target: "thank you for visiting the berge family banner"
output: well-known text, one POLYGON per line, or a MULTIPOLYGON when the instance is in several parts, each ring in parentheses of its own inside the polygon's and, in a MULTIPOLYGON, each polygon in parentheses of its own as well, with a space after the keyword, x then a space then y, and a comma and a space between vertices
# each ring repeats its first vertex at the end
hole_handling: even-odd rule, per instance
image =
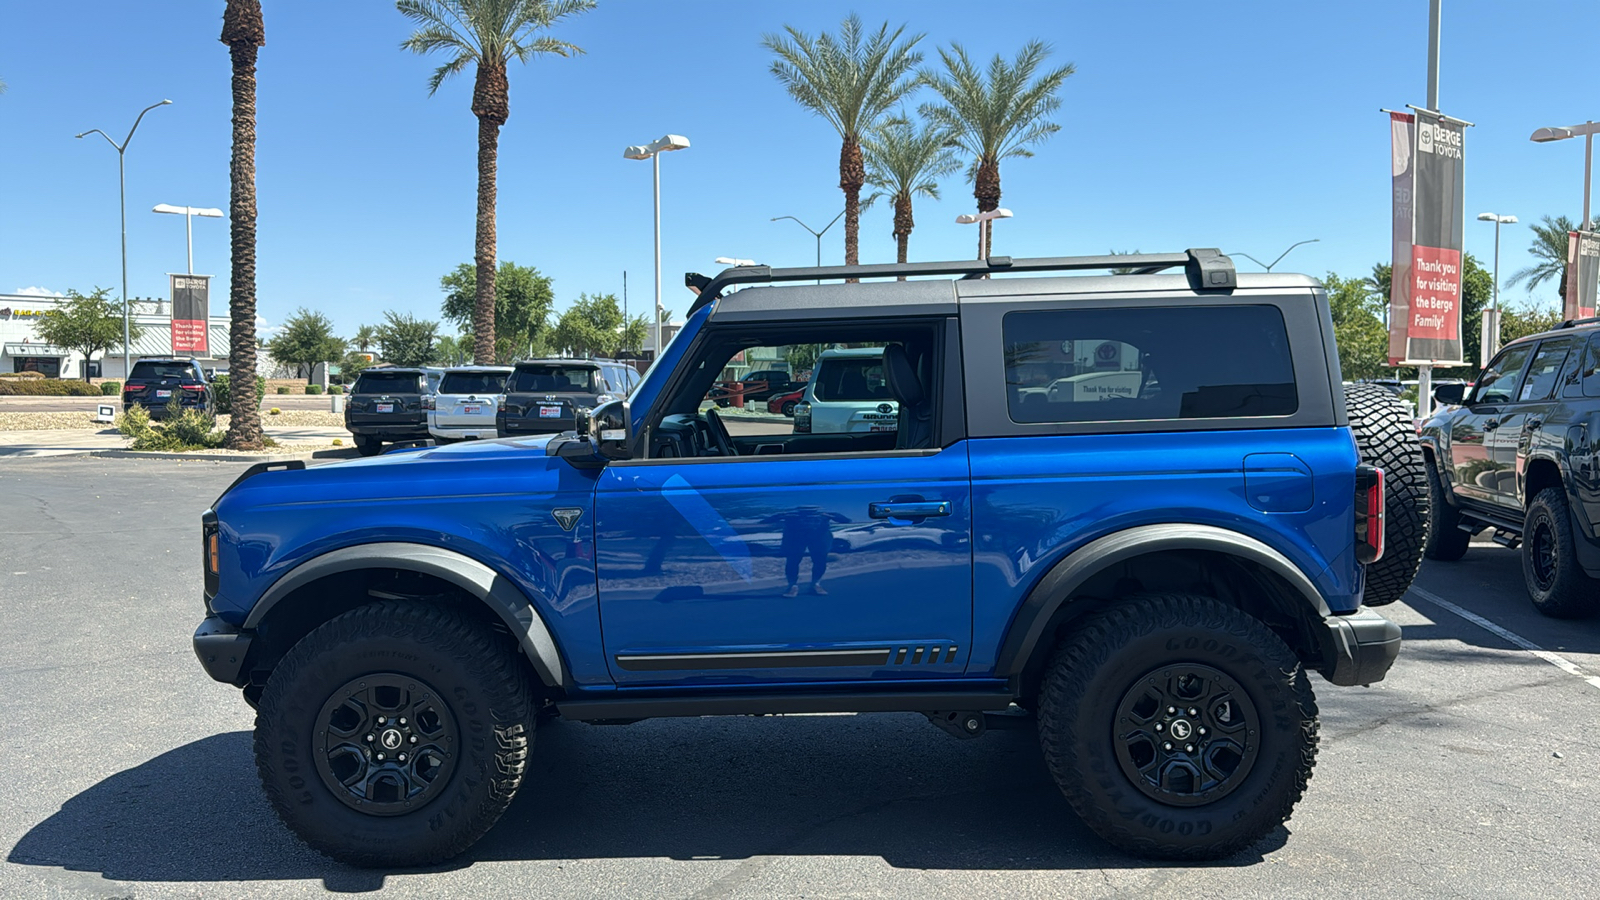
POLYGON ((1419 110, 1413 114, 1391 113, 1393 245, 1390 309, 1390 364, 1460 365, 1463 360, 1462 323, 1462 258, 1464 222, 1464 123, 1419 110))
POLYGON ((209 275, 170 274, 172 351, 174 355, 209 356, 208 343, 209 303, 209 275))
POLYGON ((1589 318, 1595 316, 1597 301, 1597 287, 1600 283, 1600 233, 1573 231, 1568 233, 1569 237, 1566 289, 1563 317, 1567 319, 1589 318))

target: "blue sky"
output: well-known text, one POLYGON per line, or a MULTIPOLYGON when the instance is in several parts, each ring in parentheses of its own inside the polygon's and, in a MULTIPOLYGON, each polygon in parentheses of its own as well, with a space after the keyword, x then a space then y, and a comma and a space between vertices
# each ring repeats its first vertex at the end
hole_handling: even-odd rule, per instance
MULTIPOLYGON (((693 148, 663 157, 664 295, 668 308, 684 311, 683 271, 712 272, 720 254, 780 265, 811 264, 815 240, 780 214, 822 225, 843 207, 837 184, 838 140, 827 124, 794 105, 770 75, 760 36, 788 22, 809 31, 832 27, 850 10, 925 32, 925 50, 958 38, 982 58, 1039 36, 1078 69, 1062 91, 1061 131, 1032 158, 1003 165, 1003 201, 1017 216, 996 229, 996 252, 1024 256, 1216 246, 1269 260, 1298 239, 1322 239, 1296 250, 1278 269, 1362 275, 1389 254, 1388 129, 1379 108, 1425 103, 1427 0, 1320 3, 1248 2, 751 2, 606 0, 558 33, 588 51, 576 59, 545 58, 511 70, 511 117, 500 138, 499 255, 553 275, 559 308, 583 292, 620 292, 627 269, 632 309, 646 312, 652 287, 650 165, 623 159, 622 147, 674 132, 690 136, 693 148)), ((259 65, 259 313, 274 324, 302 305, 327 312, 344 334, 391 309, 438 317, 440 276, 473 254, 476 129, 468 74, 428 97, 424 81, 437 61, 399 51, 409 23, 382 0, 265 0, 267 37, 259 65)), ((230 96, 228 50, 218 42, 222 0, 100 0, 76 3, 8 3, 0 11, 0 164, 0 292, 119 285, 116 154, 103 140, 72 135, 99 126, 121 139, 139 108, 167 97, 175 104, 148 114, 127 154, 130 294, 164 295, 166 274, 184 267, 183 219, 148 212, 155 203, 227 207, 230 96)), ((1600 21, 1600 3, 1566 0, 1538 4, 1445 0, 1442 109, 1477 124, 1467 135, 1467 212, 1580 216, 1583 152, 1578 140, 1537 146, 1526 139, 1537 126, 1574 124, 1600 112, 1567 61, 1585 61, 1600 21)), ((976 238, 953 218, 974 205, 960 174, 945 181, 943 200, 918 202, 912 258, 967 258, 976 238)), ((195 220, 196 271, 214 274, 213 313, 226 313, 227 223, 195 220)), ((893 261, 889 209, 883 205, 863 215, 862 260, 893 261)), ((1502 274, 1527 263, 1528 228, 1518 224, 1503 232, 1502 274)), ((1493 226, 1469 220, 1467 249, 1489 262, 1493 226)), ((842 262, 842 225, 823 243, 824 262, 842 262)))

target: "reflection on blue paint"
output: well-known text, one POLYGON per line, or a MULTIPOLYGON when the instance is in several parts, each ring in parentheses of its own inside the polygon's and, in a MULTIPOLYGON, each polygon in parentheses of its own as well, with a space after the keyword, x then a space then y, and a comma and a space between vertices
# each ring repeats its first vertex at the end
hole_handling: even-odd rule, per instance
POLYGON ((749 549, 728 521, 679 474, 673 474, 663 482, 662 496, 708 544, 718 552, 726 563, 747 583, 753 580, 753 570, 749 549))

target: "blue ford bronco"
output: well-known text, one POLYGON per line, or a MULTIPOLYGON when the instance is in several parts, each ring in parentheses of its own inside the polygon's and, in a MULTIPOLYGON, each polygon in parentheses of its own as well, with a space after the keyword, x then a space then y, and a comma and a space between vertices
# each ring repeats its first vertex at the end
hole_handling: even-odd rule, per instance
POLYGON ((614 725, 660 716, 915 712, 962 739, 1001 723, 1037 725, 1044 762, 1072 808, 1110 844, 1145 856, 1214 859, 1246 848, 1287 819, 1311 777, 1319 725, 1309 672, 1339 686, 1380 681, 1400 651, 1400 629, 1367 607, 1398 599, 1417 569, 1426 495, 1415 432, 1392 396, 1345 393, 1324 290, 1306 276, 1241 275, 1216 250, 1186 253, 784 269, 742 266, 705 280, 685 326, 628 398, 600 404, 569 433, 412 448, 332 465, 264 464, 244 473, 202 517, 205 618, 193 641, 203 667, 257 708, 254 750, 263 787, 279 817, 313 849, 360 866, 428 865, 464 852, 494 824, 523 782, 535 728, 556 718, 614 725), (881 349, 881 362, 854 372, 849 389, 894 403, 894 428, 849 433, 796 433, 789 419, 719 409, 703 400, 733 360, 785 360, 797 372, 832 346, 881 349), (1385 520, 1404 522, 1405 546, 1384 548, 1385 520), (1062 275, 1132 266, 1132 274, 1062 275))

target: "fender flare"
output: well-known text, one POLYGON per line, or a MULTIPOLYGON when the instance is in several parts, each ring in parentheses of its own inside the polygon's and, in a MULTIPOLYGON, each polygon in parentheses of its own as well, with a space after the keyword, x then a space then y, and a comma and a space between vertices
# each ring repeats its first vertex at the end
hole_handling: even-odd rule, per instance
POLYGON ((1254 562, 1279 575, 1300 594, 1319 621, 1332 613, 1312 581, 1287 557, 1257 539, 1218 526, 1168 523, 1133 527, 1097 538, 1055 563, 1028 594, 1013 619, 997 659, 995 674, 1003 678, 1020 675, 1052 618, 1077 588, 1107 567, 1146 553, 1174 550, 1209 550, 1254 562))
POLYGON ((303 562, 278 579, 252 608, 242 627, 254 630, 280 601, 297 589, 325 576, 367 568, 395 568, 437 577, 467 592, 493 610, 510 630, 546 686, 559 689, 566 686, 565 672, 556 643, 538 612, 518 586, 479 561, 455 551, 424 544, 405 542, 379 542, 352 546, 330 551, 303 562))

